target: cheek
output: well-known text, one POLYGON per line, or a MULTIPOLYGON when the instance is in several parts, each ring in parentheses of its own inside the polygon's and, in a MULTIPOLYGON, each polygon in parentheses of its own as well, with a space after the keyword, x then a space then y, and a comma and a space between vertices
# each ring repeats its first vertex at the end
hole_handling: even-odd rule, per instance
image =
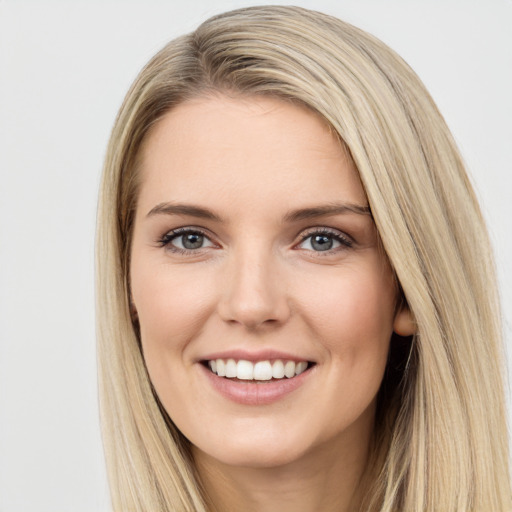
POLYGON ((212 298, 209 293, 216 288, 204 280, 205 276, 198 278, 197 271, 192 275, 184 269, 180 270, 165 264, 133 266, 132 274, 132 294, 138 313, 142 348, 147 369, 152 383, 167 411, 174 418, 187 417, 191 408, 195 409, 194 402, 199 394, 190 392, 190 383, 185 384, 190 361, 186 356, 191 340, 198 336, 211 314, 212 298), (189 393, 183 393, 184 387, 189 389, 189 393))
POLYGON ((138 313, 143 349, 149 366, 151 357, 159 358, 166 352, 172 352, 183 349, 204 323, 211 313, 212 301, 211 295, 215 287, 209 283, 205 276, 197 276, 197 271, 192 277, 188 272, 163 264, 159 266, 135 266, 131 276, 132 284, 132 294, 138 313))
MULTIPOLYGON (((321 330, 325 340, 339 340, 356 341, 360 344, 382 338, 388 340, 392 332, 393 316, 395 305, 395 289, 390 272, 379 272, 378 267, 372 272, 351 268, 346 268, 332 275, 326 274, 320 280, 318 276, 311 282, 304 280, 300 285, 301 289, 296 295, 302 297, 301 302, 302 309, 309 312, 305 316, 309 319, 311 326, 321 330)), ((337 341, 334 346, 340 346, 337 341)))
MULTIPOLYGON (((332 389, 344 389, 347 394, 346 399, 351 401, 355 411, 361 404, 370 402, 378 391, 386 366, 390 339, 392 334, 395 303, 395 289, 391 271, 380 272, 381 266, 373 266, 374 270, 351 268, 338 269, 335 275, 315 279, 315 286, 304 280, 302 291, 297 294, 303 297, 303 317, 308 323, 309 329, 324 348, 329 365, 332 389)), ((338 398, 336 393, 332 398, 335 402, 338 398)))
POLYGON ((333 421, 333 428, 345 425, 345 421, 356 418, 373 402, 380 387, 387 363, 390 339, 392 335, 396 293, 391 271, 381 272, 379 266, 375 266, 373 272, 352 268, 345 272, 339 272, 336 279, 327 279, 322 289, 316 288, 317 292, 309 300, 309 316, 303 315, 309 319, 309 325, 326 350, 328 361, 328 389, 332 390, 332 394, 326 393, 324 397, 326 407, 337 409, 343 403, 342 411, 333 421))

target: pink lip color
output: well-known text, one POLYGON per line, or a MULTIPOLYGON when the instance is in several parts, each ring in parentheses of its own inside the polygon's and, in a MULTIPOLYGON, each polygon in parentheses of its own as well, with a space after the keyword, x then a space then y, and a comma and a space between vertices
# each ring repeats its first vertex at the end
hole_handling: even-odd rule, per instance
POLYGON ((311 361, 309 359, 292 355, 287 353, 274 350, 264 350, 256 352, 249 352, 246 350, 231 350, 227 351, 209 354, 202 358, 202 360, 207 361, 217 359, 222 359, 226 360, 228 359, 253 361, 274 360, 279 359, 283 361, 292 361, 296 362, 305 361, 311 361))
POLYGON ((266 381, 260 383, 239 381, 218 376, 201 364, 199 364, 201 370, 209 381, 213 388, 226 398, 237 403, 247 405, 267 405, 276 402, 297 389, 307 380, 311 373, 311 368, 297 376, 278 380, 266 381))

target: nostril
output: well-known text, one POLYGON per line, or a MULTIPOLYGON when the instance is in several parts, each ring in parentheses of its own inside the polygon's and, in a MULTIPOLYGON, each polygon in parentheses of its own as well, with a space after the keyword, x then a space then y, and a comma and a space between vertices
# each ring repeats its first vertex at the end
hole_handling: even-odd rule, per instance
POLYGON ((243 271, 235 272, 224 284, 225 291, 218 305, 218 312, 223 320, 232 325, 236 324, 241 325, 252 331, 264 327, 273 327, 286 322, 290 315, 290 311, 286 295, 276 278, 262 270, 262 265, 251 265, 245 264, 243 271))

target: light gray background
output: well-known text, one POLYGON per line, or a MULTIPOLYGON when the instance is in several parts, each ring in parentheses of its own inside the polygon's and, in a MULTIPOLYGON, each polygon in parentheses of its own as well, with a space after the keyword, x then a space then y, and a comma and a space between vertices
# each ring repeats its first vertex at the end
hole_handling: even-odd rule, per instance
MULTIPOLYGON (((168 40, 189 30, 214 13, 259 2, 239 1, 42 1, 0 0, 0 481, 0 512, 108 511, 108 499, 97 414, 94 324, 93 253, 96 195, 106 142, 117 110, 126 91, 142 65, 168 40)), ((507 339, 511 340, 512 284, 511 204, 512 174, 512 0, 374 0, 299 0, 291 3, 332 13, 373 33, 399 52, 423 79, 450 125, 467 162, 489 223, 496 252, 507 324, 507 339)))

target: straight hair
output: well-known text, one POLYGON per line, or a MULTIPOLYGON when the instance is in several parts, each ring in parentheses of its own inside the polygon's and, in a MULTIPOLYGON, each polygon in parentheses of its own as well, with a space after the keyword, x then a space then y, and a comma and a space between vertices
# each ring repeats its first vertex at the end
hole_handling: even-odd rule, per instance
POLYGON ((328 15, 296 7, 263 6, 241 9, 212 17, 192 33, 169 42, 142 70, 124 100, 113 128, 107 152, 100 193, 97 230, 97 305, 100 402, 104 444, 113 506, 116 512, 178 511, 203 512, 214 509, 200 485, 188 443, 161 406, 146 372, 136 320, 130 314, 130 248, 140 180, 140 148, 157 122, 175 106, 190 99, 215 94, 250 96, 266 95, 305 106, 324 118, 349 152, 359 172, 383 246, 417 326, 417 334, 407 339, 393 335, 387 371, 379 395, 374 437, 365 483, 367 496, 361 510, 389 512, 399 510, 414 512, 512 510, 503 381, 504 369, 499 306, 491 248, 485 224, 454 139, 421 81, 403 60, 379 40, 361 30, 328 15))

